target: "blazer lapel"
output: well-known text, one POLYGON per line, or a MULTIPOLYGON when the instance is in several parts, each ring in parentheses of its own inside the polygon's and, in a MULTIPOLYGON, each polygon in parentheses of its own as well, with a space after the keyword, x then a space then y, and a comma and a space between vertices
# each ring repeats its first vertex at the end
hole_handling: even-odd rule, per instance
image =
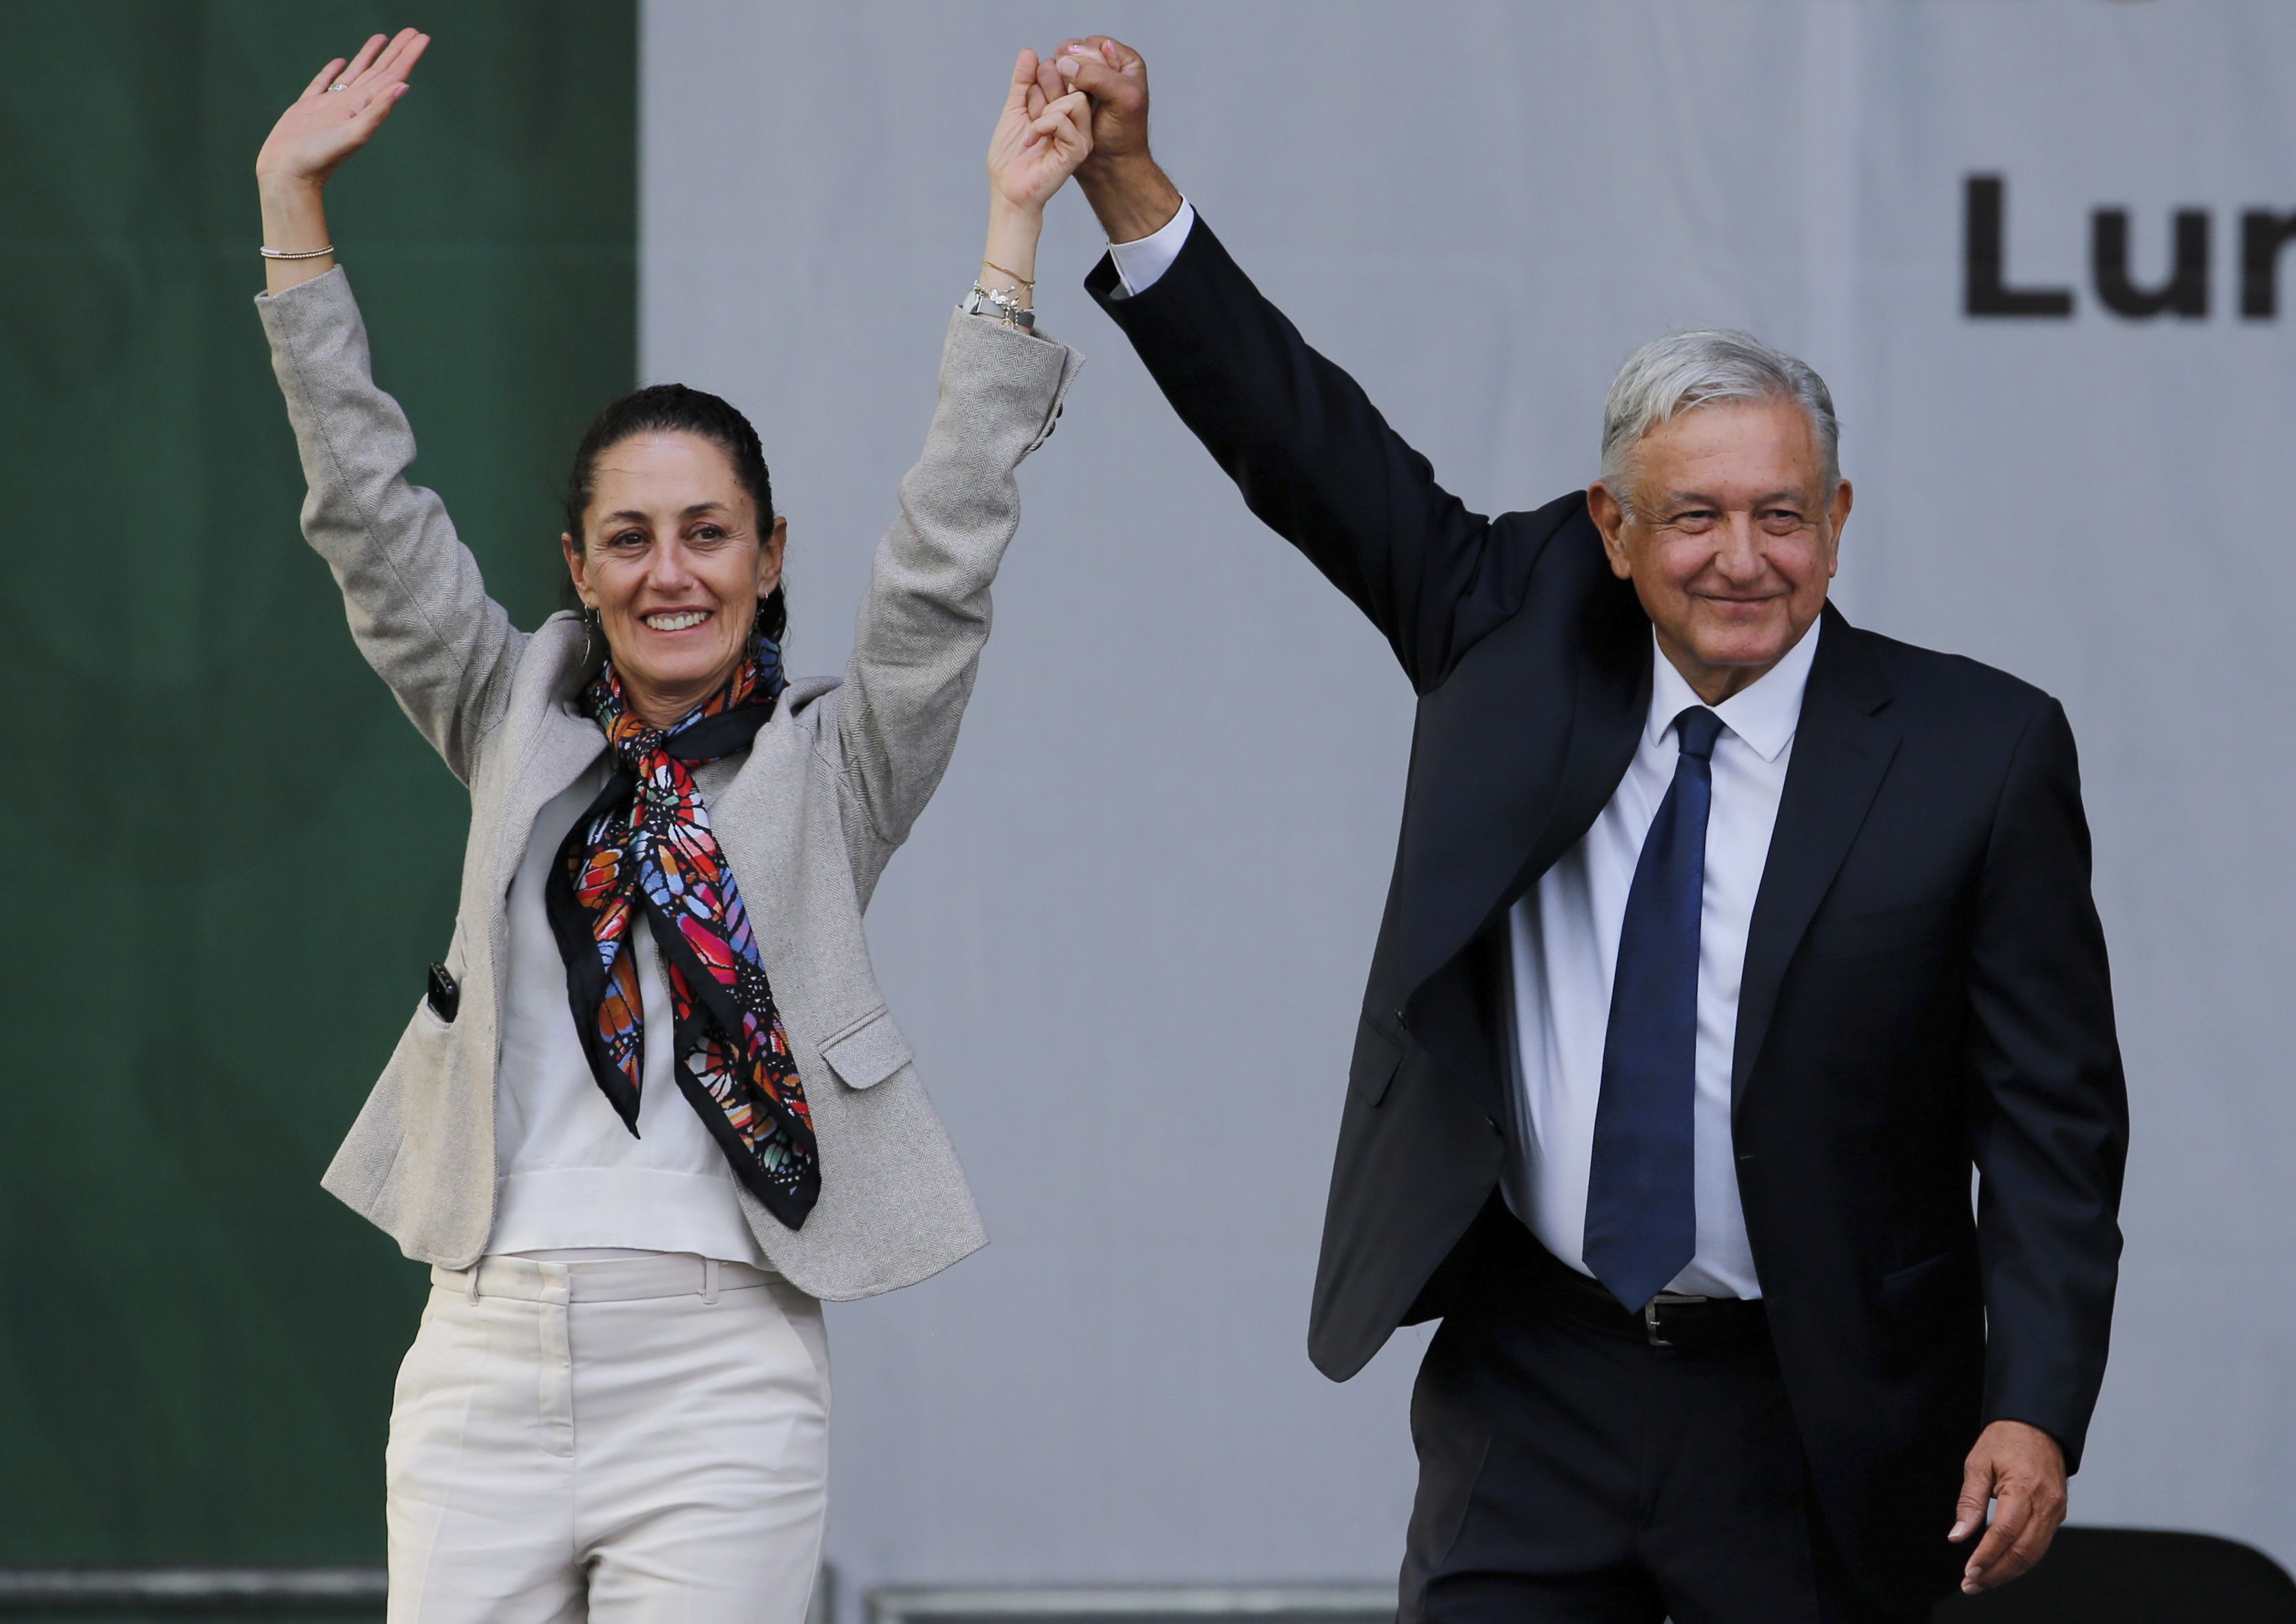
POLYGON ((1646 621, 1624 660, 1616 647, 1589 645, 1581 652, 1571 734, 1551 815, 1529 844, 1525 857, 1489 912, 1504 911, 1586 834, 1616 791, 1634 757, 1651 703, 1652 675, 1646 621))
MULTIPOLYGON (((506 893, 517 866, 525 853, 536 816, 547 802, 566 790, 605 750, 605 739, 598 726, 572 709, 572 701, 562 692, 578 674, 570 668, 558 671, 547 689, 554 697, 543 703, 534 734, 519 765, 505 781, 497 832, 493 894, 497 900, 506 893)), ((553 631, 546 626, 535 638, 537 644, 553 631)))
POLYGON ((798 714, 839 685, 837 679, 814 677, 791 678, 777 701, 775 713, 757 735, 732 780, 709 798, 709 814, 714 832, 748 903, 751 921, 762 940, 778 927, 775 910, 762 906, 772 877, 797 872, 795 842, 801 838, 806 778, 802 773, 775 770, 773 766, 781 750, 807 747, 793 736, 799 729, 798 714))
POLYGON ((1578 649, 1560 728, 1546 744, 1532 744, 1529 707, 1555 701, 1531 648, 1504 646, 1496 638, 1532 640, 1553 631, 1525 621, 1494 636, 1497 663, 1476 677, 1484 690, 1464 727, 1456 718, 1440 729, 1441 745, 1423 706, 1420 743, 1432 760, 1414 756, 1400 877, 1402 985, 1406 998, 1451 960, 1587 830, 1612 794, 1632 758, 1647 712, 1651 682, 1649 624, 1630 588, 1604 580, 1588 600, 1575 632, 1578 649))
POLYGON ((1762 1047, 1787 967, 1856 838, 1899 742, 1898 732, 1878 718, 1891 695, 1862 635, 1830 605, 1824 611, 1822 636, 1807 688, 1784 791, 1750 925, 1741 984, 1732 1072, 1734 1111, 1739 1107, 1762 1047))

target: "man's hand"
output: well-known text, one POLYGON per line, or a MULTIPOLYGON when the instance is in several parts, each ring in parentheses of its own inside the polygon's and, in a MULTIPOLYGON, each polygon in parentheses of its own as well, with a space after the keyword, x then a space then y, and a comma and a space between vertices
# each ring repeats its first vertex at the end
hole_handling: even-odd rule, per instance
POLYGON ((2068 1509, 2067 1477, 2062 1448, 2048 1433, 2021 1422, 1998 1421, 1988 1426, 1967 1457, 1956 1522, 1948 1538, 1958 1543, 1982 1528, 1986 1530, 1965 1568, 1961 1588, 1970 1595, 1999 1586, 2025 1573, 2043 1558, 2068 1509), (1988 1502, 1995 1505, 1989 1528, 1986 1521, 1988 1502))
POLYGON ((1077 178, 1111 242, 1132 242, 1152 234, 1178 213, 1182 197, 1153 160, 1148 144, 1149 94, 1144 59, 1137 52, 1106 36, 1070 39, 1043 61, 1029 105, 1033 112, 1067 91, 1082 91, 1090 100, 1092 151, 1077 172, 1077 178))
POLYGON ((1121 168, 1126 162, 1148 160, 1148 88, 1144 60, 1137 52, 1108 37, 1097 36, 1065 40, 1050 60, 1055 71, 1069 87, 1084 91, 1092 99, 1094 157, 1086 168, 1105 169, 1121 168))

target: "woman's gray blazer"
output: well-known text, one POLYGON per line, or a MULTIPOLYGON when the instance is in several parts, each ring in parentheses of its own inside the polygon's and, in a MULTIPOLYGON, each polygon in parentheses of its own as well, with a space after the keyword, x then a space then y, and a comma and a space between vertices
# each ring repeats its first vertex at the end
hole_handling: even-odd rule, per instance
MULTIPOLYGON (((748 752, 704 775, 712 821, 755 927, 818 1131, 823 1192, 801 1230, 786 1229, 744 1191, 738 1195, 767 1257, 800 1289, 826 1300, 856 1299, 920 1281, 980 1246, 986 1238, 968 1186, 874 977, 861 917, 879 876, 935 788, 951 755, 990 622, 990 583, 1019 519, 1016 467, 1048 434, 1081 358, 1063 346, 980 317, 957 316, 947 331, 937 408, 922 456, 899 484, 899 514, 880 545, 845 679, 795 679, 748 752)), ((324 1186, 389 1233, 410 1258, 461 1268, 484 1252, 493 1222, 498 1016, 505 982, 507 891, 538 810, 598 759, 604 738, 571 702, 588 674, 580 621, 560 612, 530 636, 512 628, 433 493, 406 480, 415 443, 398 406, 372 381, 367 335, 340 268, 258 302, 309 484, 302 529, 338 578, 357 644, 471 794, 472 815, 447 965, 463 989, 451 1025, 421 1003, 325 1177, 324 1186)))

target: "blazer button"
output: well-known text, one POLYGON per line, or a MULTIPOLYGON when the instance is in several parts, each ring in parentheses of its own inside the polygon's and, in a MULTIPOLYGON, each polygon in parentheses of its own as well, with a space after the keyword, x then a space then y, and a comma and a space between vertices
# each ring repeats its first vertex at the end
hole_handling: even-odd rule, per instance
POLYGON ((1394 1013, 1394 1020, 1397 1026, 1400 1029, 1407 1030, 1409 1027, 1409 1022, 1404 1008, 1398 1008, 1394 1013))

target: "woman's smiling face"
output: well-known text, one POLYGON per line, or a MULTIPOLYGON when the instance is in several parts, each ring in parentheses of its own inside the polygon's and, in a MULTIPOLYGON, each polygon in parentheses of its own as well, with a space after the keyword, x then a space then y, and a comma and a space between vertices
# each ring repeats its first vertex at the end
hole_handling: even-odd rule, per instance
POLYGON ((666 430, 632 436, 605 447, 594 459, 591 499, 581 537, 561 537, 572 580, 584 603, 596 612, 626 698, 636 715, 656 726, 669 726, 726 684, 746 653, 758 603, 780 584, 786 522, 775 517, 766 529, 726 451, 702 435, 666 430))

